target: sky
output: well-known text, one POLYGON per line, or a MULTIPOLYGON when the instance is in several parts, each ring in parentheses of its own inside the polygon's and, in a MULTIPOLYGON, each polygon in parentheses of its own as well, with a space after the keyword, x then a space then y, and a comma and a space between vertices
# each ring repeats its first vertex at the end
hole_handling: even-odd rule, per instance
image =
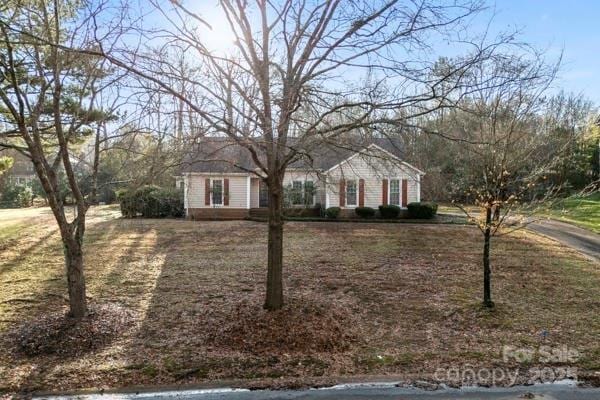
POLYGON ((493 23, 496 28, 520 28, 522 32, 522 40, 532 44, 538 48, 546 49, 549 57, 556 57, 563 51, 562 67, 556 85, 561 87, 570 92, 581 93, 600 106, 600 0, 497 0, 494 6, 493 2, 489 6, 495 8, 496 15, 493 23))
MULTIPOLYGON (((567 92, 582 94, 600 106, 600 0, 487 0, 488 10, 481 15, 474 29, 484 29, 490 15, 494 15, 491 31, 495 32, 519 29, 521 33, 520 40, 528 43, 539 49, 545 50, 548 61, 557 60, 562 51, 563 59, 558 79, 554 85, 554 90, 563 89, 567 92)), ((217 5, 217 0, 202 0, 197 3, 193 0, 189 4, 194 4, 199 12, 212 26, 212 30, 207 32, 209 45, 214 48, 224 49, 233 45, 233 37, 217 5)))

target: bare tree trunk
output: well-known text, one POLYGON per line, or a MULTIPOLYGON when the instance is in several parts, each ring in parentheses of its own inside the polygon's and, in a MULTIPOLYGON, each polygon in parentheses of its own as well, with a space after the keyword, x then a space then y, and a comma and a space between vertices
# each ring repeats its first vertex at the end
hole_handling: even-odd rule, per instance
POLYGON ((497 223, 500 221, 500 213, 501 209, 500 205, 496 205, 494 208, 493 216, 493 220, 496 224, 497 223))
POLYGON ((83 318, 87 313, 86 285, 85 285, 83 256, 82 245, 76 240, 72 239, 68 239, 63 241, 65 242, 65 262, 67 275, 70 310, 70 316, 76 318, 83 318))
POLYGON ((264 308, 271 311, 283 308, 283 284, 282 279, 283 257, 283 186, 280 177, 269 178, 269 195, 268 234, 268 259, 267 290, 264 308))
POLYGON ((91 190, 89 204, 97 204, 98 200, 97 198, 98 194, 98 174, 100 158, 100 144, 101 126, 100 122, 97 126, 94 147, 94 158, 92 168, 92 186, 91 190))
POLYGON ((495 305, 491 299, 491 279, 490 256, 491 233, 492 211, 489 207, 486 210, 486 226, 484 232, 484 248, 483 255, 484 277, 484 296, 483 305, 486 307, 491 308, 495 305))
MULTIPOLYGON (((600 136, 597 141, 596 151, 597 155, 595 162, 596 164, 594 169, 594 163, 592 163, 592 167, 593 171, 592 172, 592 176, 595 176, 595 180, 600 179, 600 136)), ((600 127, 600 120, 598 124, 600 127)))

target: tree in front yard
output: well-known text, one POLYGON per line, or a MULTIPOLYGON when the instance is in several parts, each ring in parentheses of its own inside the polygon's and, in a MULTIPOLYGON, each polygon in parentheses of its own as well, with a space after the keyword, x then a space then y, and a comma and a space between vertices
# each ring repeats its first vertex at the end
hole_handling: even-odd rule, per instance
POLYGON ((483 305, 490 308, 494 306, 491 288, 492 269, 490 263, 492 238, 523 227, 530 222, 530 214, 522 206, 526 203, 531 208, 535 203, 546 201, 555 196, 561 185, 548 179, 555 170, 570 143, 564 143, 560 146, 549 144, 544 135, 537 134, 547 115, 547 102, 544 95, 555 77, 557 65, 548 65, 536 54, 527 52, 522 54, 500 57, 482 64, 477 73, 470 76, 472 88, 484 82, 486 86, 461 99, 461 106, 446 113, 443 128, 448 137, 462 137, 462 160, 466 167, 455 177, 457 190, 454 194, 458 205, 479 228, 483 235, 483 305), (474 205, 475 209, 461 206, 460 203, 474 205))
POLYGON ((87 204, 76 177, 72 160, 74 153, 84 138, 91 134, 90 128, 100 116, 93 108, 95 93, 90 92, 91 85, 105 73, 102 69, 103 58, 78 55, 61 50, 61 46, 74 45, 85 47, 90 37, 85 23, 76 23, 82 9, 79 2, 64 0, 24 2, 10 1, 0 6, 0 114, 4 128, 0 133, 0 148, 11 148, 30 159, 59 228, 64 250, 69 299, 70 315, 75 318, 81 318, 87 314, 86 288, 84 274, 83 241, 85 231, 87 204), (65 209, 60 177, 61 173, 65 175, 68 189, 76 207, 75 217, 70 217, 65 209))

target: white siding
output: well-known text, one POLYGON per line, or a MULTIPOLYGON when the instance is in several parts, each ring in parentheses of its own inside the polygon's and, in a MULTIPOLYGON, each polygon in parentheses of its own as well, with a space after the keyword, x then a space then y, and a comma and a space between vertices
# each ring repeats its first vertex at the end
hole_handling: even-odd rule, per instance
POLYGON ((388 157, 382 153, 381 158, 358 155, 343 163, 329 172, 327 189, 329 196, 329 207, 339 206, 339 183, 340 179, 351 180, 357 180, 357 188, 359 179, 364 179, 365 183, 364 206, 375 208, 383 204, 382 200, 382 183, 383 179, 407 179, 407 203, 413 202, 419 200, 418 187, 419 176, 417 172, 410 168, 398 162, 391 162, 385 159, 388 157))
POLYGON ((186 208, 211 208, 205 204, 205 178, 216 179, 229 179, 229 205, 221 207, 238 208, 247 208, 247 176, 233 175, 197 175, 186 176, 185 200, 184 198, 186 208))

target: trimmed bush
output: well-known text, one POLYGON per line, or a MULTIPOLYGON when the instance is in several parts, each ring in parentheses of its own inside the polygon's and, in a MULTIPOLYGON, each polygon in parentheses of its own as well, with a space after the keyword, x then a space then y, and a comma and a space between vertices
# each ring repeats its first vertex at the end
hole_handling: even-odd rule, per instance
POLYGON ((394 219, 398 218, 399 215, 401 210, 399 206, 393 205, 380 205, 379 208, 380 217, 383 219, 394 219))
POLYGON ((184 215, 183 200, 179 191, 175 189, 159 189, 149 193, 144 199, 143 203, 143 207, 141 211, 143 217, 150 218, 181 217, 184 215))
POLYGON ((5 185, 0 193, 0 208, 19 208, 28 207, 32 205, 33 196, 33 192, 30 186, 21 184, 10 183, 5 185))
POLYGON ((374 208, 368 207, 356 207, 355 209, 355 213, 361 218, 370 218, 374 217, 376 212, 374 208))
POLYGON ((336 219, 338 218, 341 211, 341 208, 339 207, 330 207, 326 209, 325 213, 326 217, 332 219, 336 219))
POLYGON ((167 189, 154 186, 145 186, 133 191, 121 190, 117 192, 117 197, 119 201, 122 215, 127 218, 133 218, 139 215, 145 218, 181 217, 184 215, 183 196, 180 190, 174 189, 167 189))
POLYGON ((429 202, 414 202, 408 204, 408 212, 410 218, 419 219, 431 219, 436 215, 437 211, 437 204, 429 202))
POLYGON ((123 217, 128 218, 133 218, 137 216, 137 210, 134 199, 133 195, 129 190, 125 189, 120 189, 116 191, 117 199, 120 205, 120 210, 123 217))

